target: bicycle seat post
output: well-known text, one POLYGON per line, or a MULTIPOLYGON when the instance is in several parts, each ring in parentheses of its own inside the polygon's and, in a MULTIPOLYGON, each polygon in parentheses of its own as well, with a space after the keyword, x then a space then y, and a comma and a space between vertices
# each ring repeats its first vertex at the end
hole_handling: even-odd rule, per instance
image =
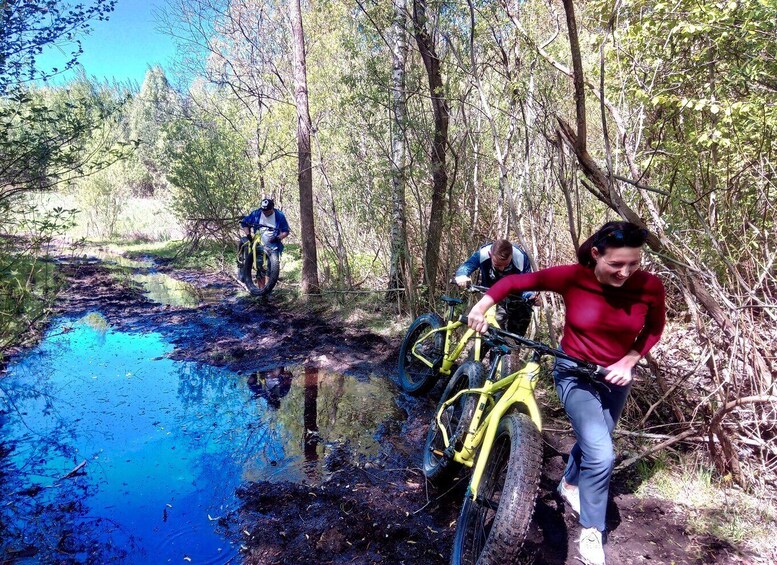
POLYGON ((447 321, 450 322, 455 319, 455 307, 463 302, 458 299, 446 296, 442 296, 441 299, 443 301, 447 304, 448 308, 447 317, 447 321))

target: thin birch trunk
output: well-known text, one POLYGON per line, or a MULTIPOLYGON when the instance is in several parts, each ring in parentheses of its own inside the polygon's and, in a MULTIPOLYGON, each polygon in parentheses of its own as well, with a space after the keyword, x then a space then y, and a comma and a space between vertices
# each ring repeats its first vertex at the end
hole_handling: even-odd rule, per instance
POLYGON ((300 0, 289 0, 292 32, 294 47, 294 64, 295 96, 297 115, 298 177, 300 203, 301 239, 303 260, 301 278, 301 290, 303 294, 311 294, 319 292, 313 198, 311 146, 311 136, 312 126, 309 111, 306 64, 305 41, 301 10, 300 0))

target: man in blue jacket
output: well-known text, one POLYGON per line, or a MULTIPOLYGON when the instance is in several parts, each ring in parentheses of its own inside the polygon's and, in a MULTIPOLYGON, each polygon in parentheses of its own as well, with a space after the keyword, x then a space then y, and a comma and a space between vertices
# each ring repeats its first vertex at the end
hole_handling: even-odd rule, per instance
MULTIPOLYGON (((476 270, 480 269, 480 284, 490 288, 494 283, 508 275, 526 273, 531 272, 531 266, 528 256, 522 249, 505 239, 497 239, 492 243, 484 245, 474 252, 457 270, 455 274, 455 282, 462 288, 466 287, 472 281, 470 276, 476 270)), ((519 297, 514 298, 509 297, 497 305, 497 321, 501 327, 507 331, 524 336, 530 324, 535 293, 528 292, 519 297)))
MULTIPOLYGON (((243 218, 240 224, 244 234, 240 241, 241 246, 251 240, 252 229, 261 236, 262 245, 270 244, 276 247, 279 254, 283 251, 282 240, 289 235, 290 229, 285 216, 281 211, 274 208, 274 201, 270 198, 265 198, 260 202, 260 207, 243 218)), ((245 260, 238 279, 251 291, 256 288, 251 279, 251 267, 253 262, 249 256, 245 260)), ((264 275, 263 257, 259 257, 260 263, 257 268, 260 285, 264 286, 262 279, 264 275)))

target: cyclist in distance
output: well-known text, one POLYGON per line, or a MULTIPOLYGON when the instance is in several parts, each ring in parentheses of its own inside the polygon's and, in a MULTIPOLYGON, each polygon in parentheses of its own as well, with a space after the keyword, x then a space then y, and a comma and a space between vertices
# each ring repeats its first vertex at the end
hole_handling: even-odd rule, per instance
MULTIPOLYGON (((459 287, 466 288, 471 281, 471 276, 476 270, 480 269, 480 282, 482 286, 489 287, 506 276, 511 275, 531 272, 531 266, 528 256, 522 249, 505 239, 497 239, 492 243, 483 245, 470 256, 455 272, 455 282, 459 287)), ((524 336, 530 324, 534 299, 534 292, 523 293, 522 300, 508 298, 497 306, 496 315, 497 321, 501 327, 507 331, 524 336)))
MULTIPOLYGON (((252 228, 257 233, 268 236, 265 240, 276 244, 279 254, 283 249, 282 240, 289 235, 290 229, 285 216, 280 210, 276 210, 273 199, 265 198, 260 202, 260 207, 243 218, 240 224, 243 232, 240 242, 241 246, 251 240, 252 228)), ((241 282, 250 288, 254 285, 249 275, 242 269, 239 276, 241 282)), ((265 286, 262 281, 259 286, 265 286)), ((258 260, 263 261, 263 257, 258 260)))
POLYGON ((659 341, 665 325, 665 290, 660 278, 640 269, 642 250, 648 232, 633 223, 619 221, 607 223, 583 243, 577 253, 578 263, 547 268, 533 273, 507 277, 496 283, 472 309, 468 315, 470 328, 483 332, 489 327, 483 316, 488 308, 509 294, 530 291, 553 291, 563 296, 566 309, 564 330, 561 347, 567 354, 606 367, 610 372, 601 382, 577 376, 571 363, 557 359, 553 372, 556 389, 577 437, 557 491, 579 517, 582 530, 579 542, 579 551, 583 561, 590 565, 604 565, 605 557, 602 544, 609 487, 615 456, 611 434, 623 410, 633 379, 632 370, 639 360, 659 341))

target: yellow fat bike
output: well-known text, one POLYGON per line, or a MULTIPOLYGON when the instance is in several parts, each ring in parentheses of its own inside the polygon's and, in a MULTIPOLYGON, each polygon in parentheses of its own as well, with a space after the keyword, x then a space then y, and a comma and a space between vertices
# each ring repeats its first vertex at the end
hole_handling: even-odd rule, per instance
POLYGON ((269 227, 271 231, 257 229, 251 238, 240 242, 237 255, 238 277, 241 283, 245 285, 250 294, 254 296, 268 296, 277 283, 280 271, 280 246, 275 238, 277 234, 272 227, 259 225, 259 227, 269 227))
POLYGON ((482 363, 466 362, 452 376, 442 396, 428 431, 423 459, 423 470, 428 479, 439 486, 453 478, 460 469, 467 467, 473 470, 457 524, 451 561, 453 565, 477 565, 511 563, 517 560, 532 518, 542 465, 541 415, 533 394, 542 368, 541 357, 549 355, 574 363, 580 377, 597 378, 607 374, 603 367, 571 357, 562 351, 502 330, 491 327, 483 339, 490 348, 491 367, 487 373, 482 363), (499 359, 520 348, 532 349, 531 358, 517 371, 500 378, 499 359))
MULTIPOLYGON (((417 317, 410 326, 406 333, 400 348, 398 363, 398 371, 400 383, 404 391, 413 396, 419 396, 431 390, 441 376, 449 377, 455 370, 455 364, 472 339, 474 340, 469 357, 472 361, 481 362, 486 354, 479 334, 461 322, 455 312, 456 307, 464 303, 461 299, 442 295, 441 300, 447 304, 447 315, 444 321, 436 312, 425 313, 417 317)), ((499 327, 496 318, 496 308, 493 307, 486 312, 486 319, 490 326, 499 327)), ((489 288, 472 284, 466 291, 472 293, 485 293, 489 288)))

